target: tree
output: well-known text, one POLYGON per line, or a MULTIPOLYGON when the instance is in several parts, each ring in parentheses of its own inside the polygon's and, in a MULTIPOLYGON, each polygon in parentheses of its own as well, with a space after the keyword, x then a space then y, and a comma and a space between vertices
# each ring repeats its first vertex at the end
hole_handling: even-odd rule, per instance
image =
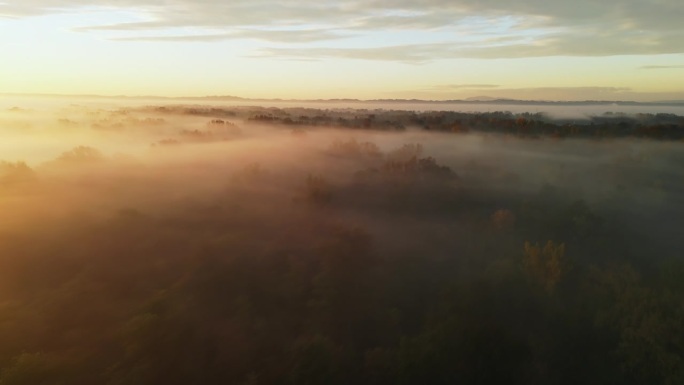
POLYGON ((570 267, 568 262, 565 257, 565 244, 561 243, 557 244, 550 239, 542 249, 538 243, 534 245, 529 242, 525 242, 524 249, 523 266, 526 273, 532 281, 542 286, 547 293, 552 294, 556 287, 570 267))

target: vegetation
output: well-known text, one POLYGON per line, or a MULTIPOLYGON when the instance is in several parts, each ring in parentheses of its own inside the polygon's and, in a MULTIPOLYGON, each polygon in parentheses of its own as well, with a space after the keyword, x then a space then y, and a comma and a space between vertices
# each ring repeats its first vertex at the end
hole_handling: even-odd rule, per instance
POLYGON ((432 111, 422 112, 408 111, 328 109, 241 107, 216 108, 180 107, 147 107, 141 111, 157 113, 198 116, 220 116, 240 118, 250 123, 281 125, 289 127, 329 127, 394 131, 401 131, 411 128, 417 128, 427 131, 457 133, 479 133, 502 134, 526 138, 552 137, 557 138, 621 138, 630 137, 663 140, 684 140, 684 117, 665 113, 647 114, 643 113, 634 115, 608 112, 602 115, 573 118, 554 118, 542 113, 513 113, 504 111, 473 113, 450 111, 432 111))
MULTIPOLYGON (((376 384, 683 384, 684 376, 684 264, 679 237, 682 207, 678 181, 664 178, 677 173, 659 166, 644 174, 645 164, 680 164, 679 150, 645 152, 654 158, 590 165, 604 178, 634 187, 616 188, 604 201, 587 192, 596 185, 588 173, 575 180, 573 170, 562 169, 562 181, 584 180, 585 193, 556 183, 532 184, 530 175, 539 172, 525 164, 517 177, 493 167, 483 157, 434 151, 441 142, 422 144, 400 136, 377 144, 367 137, 318 141, 315 137, 285 135, 289 151, 279 159, 270 141, 267 154, 248 147, 221 147, 211 154, 202 133, 189 127, 176 129, 201 149, 187 159, 162 166, 118 161, 89 146, 76 147, 42 168, 20 163, 0 163, 0 192, 7 203, 20 192, 32 208, 44 195, 43 211, 34 218, 14 203, 5 205, 5 217, 16 221, 0 228, 0 385, 37 384, 376 384), (446 154, 464 158, 446 165, 446 154), (51 172, 66 165, 75 174, 51 172)), ((213 118, 203 129, 231 132, 237 126, 220 119, 241 113, 197 108, 183 111, 213 118)), ((446 127, 449 114, 407 114, 431 127, 446 127)), ((519 130, 529 126, 532 134, 545 125, 504 115, 519 130)), ((176 151, 185 144, 168 138, 165 150, 176 151)), ((461 119, 459 124, 474 129, 476 120, 461 119)), ((553 159, 544 158, 540 167, 553 167, 553 159)), ((531 141, 533 146, 550 146, 549 142, 531 141)), ((386 118, 378 112, 370 123, 386 118)))

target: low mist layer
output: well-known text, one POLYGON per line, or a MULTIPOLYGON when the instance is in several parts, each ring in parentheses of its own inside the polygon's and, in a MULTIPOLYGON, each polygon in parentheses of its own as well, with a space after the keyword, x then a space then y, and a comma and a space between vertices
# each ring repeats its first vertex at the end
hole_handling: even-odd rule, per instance
POLYGON ((72 105, 54 110, 15 107, 0 112, 0 127, 5 138, 0 146, 0 315, 0 384, 67 384, 451 383, 677 383, 684 380, 684 307, 681 219, 684 215, 683 118, 672 114, 604 115, 577 122, 533 114, 331 110, 201 106, 87 107, 72 105))

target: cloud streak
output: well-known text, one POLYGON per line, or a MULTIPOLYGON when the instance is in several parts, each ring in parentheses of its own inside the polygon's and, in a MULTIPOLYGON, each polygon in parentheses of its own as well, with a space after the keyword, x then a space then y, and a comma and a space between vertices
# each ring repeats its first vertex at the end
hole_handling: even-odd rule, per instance
POLYGON ((144 36, 118 37, 111 38, 111 40, 120 41, 176 42, 212 42, 241 39, 252 39, 279 43, 310 42, 339 39, 346 37, 334 32, 323 30, 239 30, 227 33, 187 35, 144 36))
MULTIPOLYGON (((618 55, 647 55, 680 52, 680 47, 676 43, 677 38, 670 37, 665 41, 655 44, 651 41, 622 38, 611 34, 592 38, 592 33, 561 34, 526 40, 519 39, 501 43, 495 40, 491 41, 486 40, 466 42, 456 40, 433 43, 380 46, 361 48, 348 48, 268 47, 260 49, 254 56, 261 57, 292 59, 319 59, 332 58, 393 61, 415 64, 427 63, 434 60, 463 58, 482 59, 515 58, 561 56, 596 57, 618 55)), ((684 33, 680 38, 684 39, 684 33)))
POLYGON ((437 85, 425 88, 424 90, 437 91, 448 91, 470 89, 492 89, 499 88, 501 85, 489 84, 448 84, 446 85, 437 85))
MULTIPOLYGON (((486 100, 487 98, 500 99, 529 100, 569 100, 574 101, 597 100, 640 100, 643 94, 635 92, 630 87, 590 86, 562 87, 537 87, 511 88, 488 84, 461 84, 446 84, 416 89, 409 89, 392 93, 396 96, 403 97, 419 95, 419 98, 440 100, 449 99, 469 99, 473 98, 486 100)), ((682 95, 672 94, 661 94, 659 95, 650 95, 652 100, 660 100, 677 99, 682 95)))
POLYGON ((661 69, 684 69, 684 65, 646 65, 638 68, 641 69, 648 70, 661 69))

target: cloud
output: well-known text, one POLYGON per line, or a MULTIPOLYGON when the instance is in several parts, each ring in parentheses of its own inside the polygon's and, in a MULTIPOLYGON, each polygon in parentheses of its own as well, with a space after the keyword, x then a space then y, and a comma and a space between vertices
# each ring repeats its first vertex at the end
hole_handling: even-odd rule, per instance
POLYGON ((501 85, 489 84, 448 84, 446 85, 437 85, 425 88, 424 90, 433 91, 449 91, 469 89, 492 89, 499 88, 501 85))
POLYGON ((631 88, 627 87, 593 86, 578 86, 576 87, 538 87, 516 88, 497 89, 492 92, 495 96, 519 99, 569 100, 587 100, 591 99, 602 100, 613 100, 629 98, 634 94, 631 88))
POLYGON ((331 31, 319 30, 239 30, 227 33, 184 35, 141 36, 123 37, 115 37, 110 39, 117 41, 145 41, 168 42, 210 42, 241 39, 254 39, 272 42, 285 42, 289 43, 298 42, 311 42, 344 38, 346 37, 331 31))
POLYGON ((567 91, 590 92, 617 93, 633 91, 628 87, 595 87, 597 86, 587 87, 580 86, 578 87, 542 87, 530 88, 510 89, 508 90, 521 91, 567 91))
POLYGON ((641 69, 650 70, 655 69, 684 69, 684 65, 646 65, 638 68, 641 69))
POLYGON ((592 100, 648 100, 652 101, 657 100, 678 99, 682 94, 648 94, 636 92, 627 87, 603 86, 550 87, 505 88, 495 85, 457 85, 439 85, 428 88, 416 89, 410 89, 388 93, 400 98, 418 98, 432 100, 441 100, 479 98, 527 100, 581 101, 592 100))
POLYGON ((386 61, 398 61, 413 64, 419 64, 427 62, 434 59, 439 52, 441 47, 448 50, 448 45, 442 44, 414 44, 412 45, 401 45, 367 48, 266 48, 258 50, 252 57, 264 57, 290 59, 320 59, 333 58, 356 59, 386 61))
POLYGON ((684 33, 680 38, 669 37, 666 41, 654 43, 650 40, 631 39, 610 34, 595 34, 591 31, 571 34, 558 34, 536 38, 520 38, 501 41, 497 38, 463 42, 455 40, 424 44, 412 44, 368 47, 364 48, 347 48, 267 47, 261 49, 253 56, 292 59, 313 59, 338 58, 403 62, 410 64, 419 64, 441 59, 452 59, 461 58, 484 59, 564 56, 593 57, 619 55, 645 55, 681 52, 680 45, 675 45, 675 40, 684 39, 684 33))
POLYGON ((333 2, 306 0, 233 0, 229 2, 216 0, 90 0, 24 0, 11 4, 0 4, 0 16, 21 17, 99 9, 116 9, 136 12, 147 20, 107 25, 95 25, 79 29, 85 32, 107 31, 121 33, 135 33, 143 36, 116 36, 120 40, 218 41, 236 38, 251 38, 284 43, 296 43, 333 40, 340 36, 357 35, 368 37, 367 42, 378 35, 389 36, 391 41, 401 41, 401 32, 410 31, 420 35, 427 48, 414 52, 406 52, 396 46, 372 47, 361 41, 354 47, 332 44, 303 51, 263 48, 258 55, 267 56, 312 59, 339 57, 372 60, 394 60, 415 63, 444 58, 503 58, 541 56, 594 56, 684 53, 684 25, 681 21, 684 5, 681 0, 660 0, 656 3, 639 0, 580 0, 560 2, 555 1, 523 0, 513 2, 506 0, 429 0, 418 2, 406 0, 352 0, 333 2), (271 30, 307 30, 335 31, 324 33, 318 38, 300 33, 284 34, 279 39, 271 30), (169 29, 198 29, 196 34, 173 35, 169 29), (261 31, 262 37, 255 37, 254 32, 242 35, 233 33, 236 29, 261 31), (432 51, 435 46, 447 47, 444 53, 432 51), (486 39, 491 40, 483 46, 477 45, 486 39))

